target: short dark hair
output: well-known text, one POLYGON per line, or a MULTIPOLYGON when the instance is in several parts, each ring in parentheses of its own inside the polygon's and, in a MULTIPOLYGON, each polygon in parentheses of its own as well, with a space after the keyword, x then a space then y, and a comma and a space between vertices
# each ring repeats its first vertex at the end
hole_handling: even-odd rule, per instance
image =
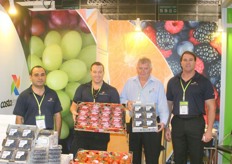
POLYGON ((92 63, 92 64, 90 68, 90 72, 91 71, 93 66, 95 65, 98 66, 102 66, 103 68, 103 72, 104 70, 104 65, 100 62, 96 62, 92 63))
POLYGON ((196 54, 190 51, 184 51, 181 56, 180 59, 180 63, 182 61, 183 57, 185 54, 189 54, 193 56, 195 61, 196 61, 196 54))
POLYGON ((42 66, 38 65, 35 66, 34 65, 30 71, 30 75, 32 75, 34 69, 36 68, 40 68, 44 69, 44 70, 46 74, 46 71, 42 66))

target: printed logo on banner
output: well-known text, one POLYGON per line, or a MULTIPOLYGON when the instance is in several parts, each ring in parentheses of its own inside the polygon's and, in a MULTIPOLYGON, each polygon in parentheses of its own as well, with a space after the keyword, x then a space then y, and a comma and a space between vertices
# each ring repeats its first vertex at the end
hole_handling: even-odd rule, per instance
POLYGON ((12 81, 11 88, 11 95, 14 91, 14 93, 17 97, 19 95, 19 91, 18 90, 20 86, 20 77, 15 76, 17 75, 12 75, 13 83, 12 81))

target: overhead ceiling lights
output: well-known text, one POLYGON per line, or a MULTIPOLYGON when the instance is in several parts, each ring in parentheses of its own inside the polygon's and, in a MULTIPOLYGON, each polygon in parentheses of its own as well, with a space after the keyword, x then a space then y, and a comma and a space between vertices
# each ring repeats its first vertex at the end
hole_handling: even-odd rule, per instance
POLYGON ((9 14, 13 15, 17 13, 14 3, 14 0, 9 0, 9 12, 8 10, 9 14))
POLYGON ((141 23, 140 18, 137 18, 135 22, 135 31, 140 32, 141 30, 141 23))

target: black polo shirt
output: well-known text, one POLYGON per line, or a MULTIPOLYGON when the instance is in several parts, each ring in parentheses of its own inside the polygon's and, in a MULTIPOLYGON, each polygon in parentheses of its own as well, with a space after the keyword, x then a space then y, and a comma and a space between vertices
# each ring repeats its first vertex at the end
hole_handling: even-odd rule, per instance
MULTIPOLYGON (((197 72, 196 72, 191 82, 187 88, 185 94, 185 101, 188 101, 189 114, 187 115, 198 115, 205 114, 205 100, 211 99, 215 99, 214 91, 213 87, 210 81, 205 77, 197 72)), ((169 80, 167 87, 167 98, 169 101, 173 101, 173 111, 172 111, 174 115, 179 115, 179 102, 182 101, 183 97, 183 90, 181 86, 180 79, 182 80, 182 83, 184 87, 186 87, 189 81, 185 82, 181 77, 181 73, 174 77, 169 80)))
MULTIPOLYGON (((104 82, 99 92, 96 97, 96 102, 105 103, 120 103, 120 100, 119 95, 116 89, 117 88, 115 88, 104 82)), ((92 82, 88 82, 90 83, 82 84, 77 88, 73 100, 75 103, 86 102, 93 102, 92 87, 92 82)), ((86 132, 82 131, 77 131, 75 134, 80 137, 82 137, 99 140, 109 141, 109 134, 105 133, 86 132)))
MULTIPOLYGON (((38 105, 34 96, 33 93, 31 86, 30 87, 21 93, 18 98, 13 112, 14 115, 18 115, 23 117, 24 119, 24 124, 29 125, 36 125, 36 121, 35 117, 39 115, 39 110, 38 105)), ((54 120, 53 118, 55 113, 59 112, 63 109, 62 108, 61 104, 56 92, 45 86, 45 96, 42 102, 41 107, 41 115, 45 115, 45 120, 46 128, 49 129, 54 129, 54 120)), ((42 96, 36 95, 39 102, 42 100, 42 96)))

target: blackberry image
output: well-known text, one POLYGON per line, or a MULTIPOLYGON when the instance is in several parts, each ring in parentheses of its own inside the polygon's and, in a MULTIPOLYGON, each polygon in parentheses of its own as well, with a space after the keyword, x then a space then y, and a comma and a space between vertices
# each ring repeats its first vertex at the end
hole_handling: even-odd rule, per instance
POLYGON ((156 40, 157 44, 161 49, 165 50, 169 50, 173 48, 175 44, 174 39, 174 38, 170 33, 163 29, 159 28, 156 33, 156 40))
POLYGON ((212 41, 213 39, 213 32, 216 32, 217 30, 217 24, 214 22, 206 22, 202 23, 198 28, 195 29, 197 30, 193 31, 193 36, 198 42, 203 43, 208 43, 212 41))
POLYGON ((221 59, 217 60, 213 62, 208 66, 207 71, 207 75, 210 77, 220 77, 221 75, 221 59))
POLYGON ((214 61, 219 59, 219 54, 210 44, 206 43, 202 43, 200 44, 196 46, 195 45, 194 52, 199 58, 203 60, 203 62, 208 64, 214 61))
POLYGON ((174 76, 181 72, 182 71, 179 61, 173 60, 167 60, 168 64, 174 75, 174 76))

